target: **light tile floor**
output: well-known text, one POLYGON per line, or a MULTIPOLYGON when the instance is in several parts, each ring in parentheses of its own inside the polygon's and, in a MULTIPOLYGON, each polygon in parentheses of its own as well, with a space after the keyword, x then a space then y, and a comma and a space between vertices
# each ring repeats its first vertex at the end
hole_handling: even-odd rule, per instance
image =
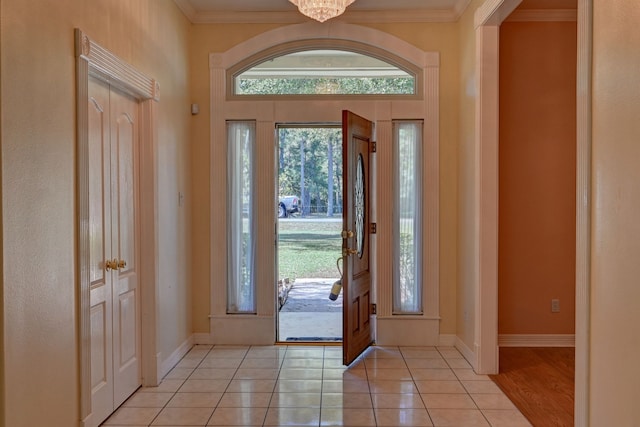
POLYGON ((487 376, 475 374, 471 367, 454 347, 371 347, 348 368, 342 366, 342 348, 335 346, 198 346, 193 347, 157 387, 141 388, 118 409, 103 425, 111 427, 122 426, 366 426, 479 426, 508 427, 531 426, 502 392, 487 376))

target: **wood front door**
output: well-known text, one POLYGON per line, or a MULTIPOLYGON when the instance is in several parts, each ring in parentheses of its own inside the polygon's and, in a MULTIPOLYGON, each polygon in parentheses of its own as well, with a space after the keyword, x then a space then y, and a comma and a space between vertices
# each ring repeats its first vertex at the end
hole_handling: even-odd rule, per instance
POLYGON ((92 424, 98 425, 132 394, 141 384, 140 361, 141 345, 139 308, 137 190, 138 108, 136 100, 115 90, 104 83, 92 79, 89 84, 89 193, 90 279, 91 283, 90 300, 92 424))
POLYGON ((343 362, 347 366, 372 343, 371 310, 371 273, 370 250, 370 156, 372 141, 373 123, 346 110, 342 114, 344 192, 343 225, 344 223, 343 240, 343 362))

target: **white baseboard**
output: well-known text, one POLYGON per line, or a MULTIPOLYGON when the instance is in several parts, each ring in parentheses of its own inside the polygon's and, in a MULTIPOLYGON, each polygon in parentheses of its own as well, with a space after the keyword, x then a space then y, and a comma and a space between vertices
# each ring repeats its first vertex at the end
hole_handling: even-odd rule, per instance
POLYGON ((177 348, 172 353, 169 357, 161 361, 159 365, 159 374, 158 376, 159 380, 165 377, 168 372, 182 359, 194 345, 194 336, 192 335, 186 340, 177 348))
POLYGON ((210 334, 208 333, 195 333, 191 336, 193 336, 195 346, 196 345, 212 345, 213 341, 210 334))
POLYGON ((477 372, 477 357, 476 353, 467 346, 460 338, 456 336, 455 339, 455 347, 463 356, 472 367, 477 372))
POLYGON ((93 412, 92 412, 85 418, 79 422, 79 427, 89 427, 94 425, 93 418, 93 412))
POLYGON ((456 342, 457 338, 455 334, 441 334, 440 333, 439 338, 438 346, 445 347, 455 347, 456 342))
POLYGON ((498 346, 501 347, 575 347, 575 334, 500 334, 498 337, 498 346))

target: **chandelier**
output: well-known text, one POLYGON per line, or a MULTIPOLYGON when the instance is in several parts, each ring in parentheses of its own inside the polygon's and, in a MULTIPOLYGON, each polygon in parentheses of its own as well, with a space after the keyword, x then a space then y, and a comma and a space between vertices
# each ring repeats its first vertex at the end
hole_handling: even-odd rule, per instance
POLYGON ((299 8, 300 13, 318 21, 322 22, 340 15, 345 11, 346 7, 353 3, 356 0, 288 0, 299 8))

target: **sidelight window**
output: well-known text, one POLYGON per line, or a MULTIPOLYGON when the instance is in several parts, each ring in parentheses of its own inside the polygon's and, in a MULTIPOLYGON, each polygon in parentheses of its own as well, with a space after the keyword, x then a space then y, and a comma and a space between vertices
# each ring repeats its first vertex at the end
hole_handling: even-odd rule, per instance
POLYGON ((394 257, 393 286, 393 314, 422 314, 422 206, 423 201, 422 192, 422 121, 393 121, 394 141, 394 257))
POLYGON ((255 274, 256 250, 256 227, 254 202, 255 180, 255 122, 249 121, 228 121, 227 126, 228 143, 227 158, 227 239, 228 255, 227 300, 227 313, 234 314, 256 314, 255 274))

